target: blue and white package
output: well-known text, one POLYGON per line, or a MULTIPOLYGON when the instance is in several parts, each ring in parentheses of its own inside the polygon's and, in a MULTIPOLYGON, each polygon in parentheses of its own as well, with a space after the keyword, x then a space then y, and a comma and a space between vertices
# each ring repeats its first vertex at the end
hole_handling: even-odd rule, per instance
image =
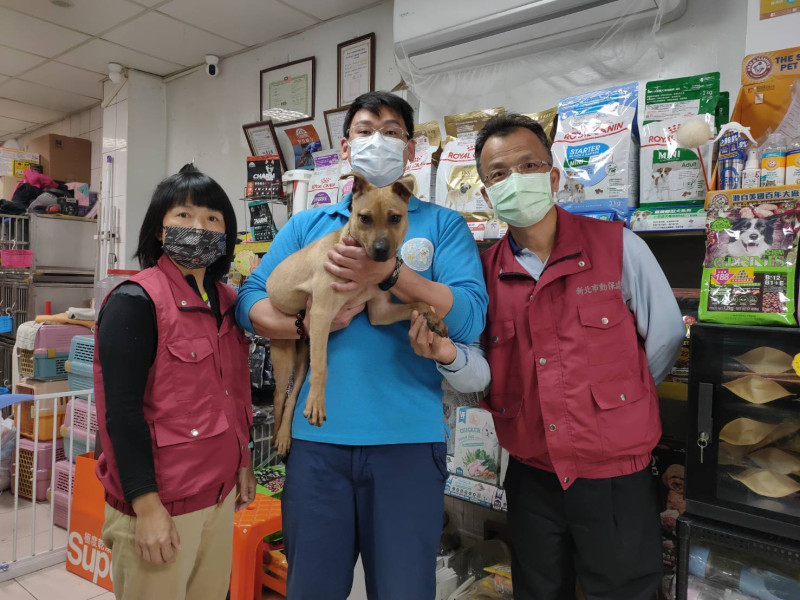
POLYGON ((592 212, 614 211, 619 220, 626 220, 629 206, 636 206, 638 199, 638 163, 639 159, 637 121, 638 83, 627 84, 564 99, 559 103, 557 132, 552 147, 554 163, 560 171, 560 188, 555 197, 556 202, 568 211, 581 214, 592 212))

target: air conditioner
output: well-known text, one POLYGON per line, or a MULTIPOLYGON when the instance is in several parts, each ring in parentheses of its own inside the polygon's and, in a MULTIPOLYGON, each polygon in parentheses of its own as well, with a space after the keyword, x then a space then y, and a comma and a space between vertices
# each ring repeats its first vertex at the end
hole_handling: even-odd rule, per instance
POLYGON ((662 24, 680 17, 686 9, 686 0, 410 0, 394 0, 393 26, 396 56, 400 65, 418 72, 431 73, 484 65, 574 43, 599 39, 623 17, 622 26, 626 29, 652 25, 658 13, 659 6, 663 6, 662 24))

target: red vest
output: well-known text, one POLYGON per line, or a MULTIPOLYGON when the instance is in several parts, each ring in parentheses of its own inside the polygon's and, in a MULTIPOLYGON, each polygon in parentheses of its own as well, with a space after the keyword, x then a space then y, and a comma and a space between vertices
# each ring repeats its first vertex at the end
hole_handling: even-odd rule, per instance
MULTIPOLYGON (((154 303, 158 330, 158 346, 155 360, 150 370, 143 401, 144 417, 150 428, 155 474, 160 498, 173 516, 202 509, 221 501, 235 487, 237 470, 249 464, 249 429, 252 417, 247 339, 234 321, 235 291, 223 284, 217 283, 222 323, 218 330, 216 317, 186 281, 177 267, 164 254, 155 267, 143 271, 129 280, 142 286, 154 303)), ((97 473, 106 490, 108 503, 127 514, 133 514, 131 507, 125 502, 113 448, 105 426, 105 399, 102 370, 95 352, 94 377, 102 453, 97 464, 97 473)))
POLYGON ((510 454, 524 463, 556 472, 564 490, 577 478, 605 478, 633 473, 646 467, 661 433, 657 393, 633 316, 623 300, 621 290, 622 258, 622 224, 604 222, 571 214, 559 208, 555 245, 537 283, 516 260, 507 236, 481 255, 490 303, 483 340, 492 374, 491 387, 483 406, 493 413, 499 442, 510 454))

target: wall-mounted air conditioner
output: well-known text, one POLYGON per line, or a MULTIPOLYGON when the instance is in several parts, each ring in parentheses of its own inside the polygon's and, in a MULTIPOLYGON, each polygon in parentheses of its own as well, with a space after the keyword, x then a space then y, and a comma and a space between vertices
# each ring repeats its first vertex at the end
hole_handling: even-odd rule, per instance
POLYGON ((625 29, 652 25, 661 5, 663 10, 662 23, 679 18, 686 9, 687 0, 395 0, 393 25, 396 57, 402 63, 407 60, 411 69, 427 73, 484 65, 570 44, 598 39, 618 23, 625 29))

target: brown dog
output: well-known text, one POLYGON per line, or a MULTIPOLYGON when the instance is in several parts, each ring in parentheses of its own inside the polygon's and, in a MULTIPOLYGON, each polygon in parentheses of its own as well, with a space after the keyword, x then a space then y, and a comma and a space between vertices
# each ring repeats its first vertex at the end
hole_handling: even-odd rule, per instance
POLYGON ((327 342, 332 321, 346 303, 355 305, 366 302, 371 325, 386 325, 409 319, 414 310, 426 317, 429 328, 442 337, 448 336, 447 325, 424 303, 400 304, 392 302, 390 292, 383 292, 376 286, 349 292, 338 292, 332 289, 331 282, 344 280, 329 273, 324 267, 329 249, 346 237, 356 240, 365 250, 370 259, 380 262, 395 259, 408 229, 407 210, 411 193, 404 178, 387 187, 377 188, 357 173, 353 173, 351 215, 344 227, 321 238, 289 256, 275 268, 267 280, 266 289, 273 307, 286 314, 297 314, 306 307, 307 298, 311 296, 309 341, 270 339, 270 345, 275 381, 274 404, 276 431, 274 443, 280 455, 286 455, 291 443, 291 426, 295 405, 309 366, 309 343, 310 347, 310 389, 303 414, 312 425, 321 426, 325 418, 325 388, 327 376, 327 342), (294 383, 287 399, 287 389, 292 374, 294 383))

